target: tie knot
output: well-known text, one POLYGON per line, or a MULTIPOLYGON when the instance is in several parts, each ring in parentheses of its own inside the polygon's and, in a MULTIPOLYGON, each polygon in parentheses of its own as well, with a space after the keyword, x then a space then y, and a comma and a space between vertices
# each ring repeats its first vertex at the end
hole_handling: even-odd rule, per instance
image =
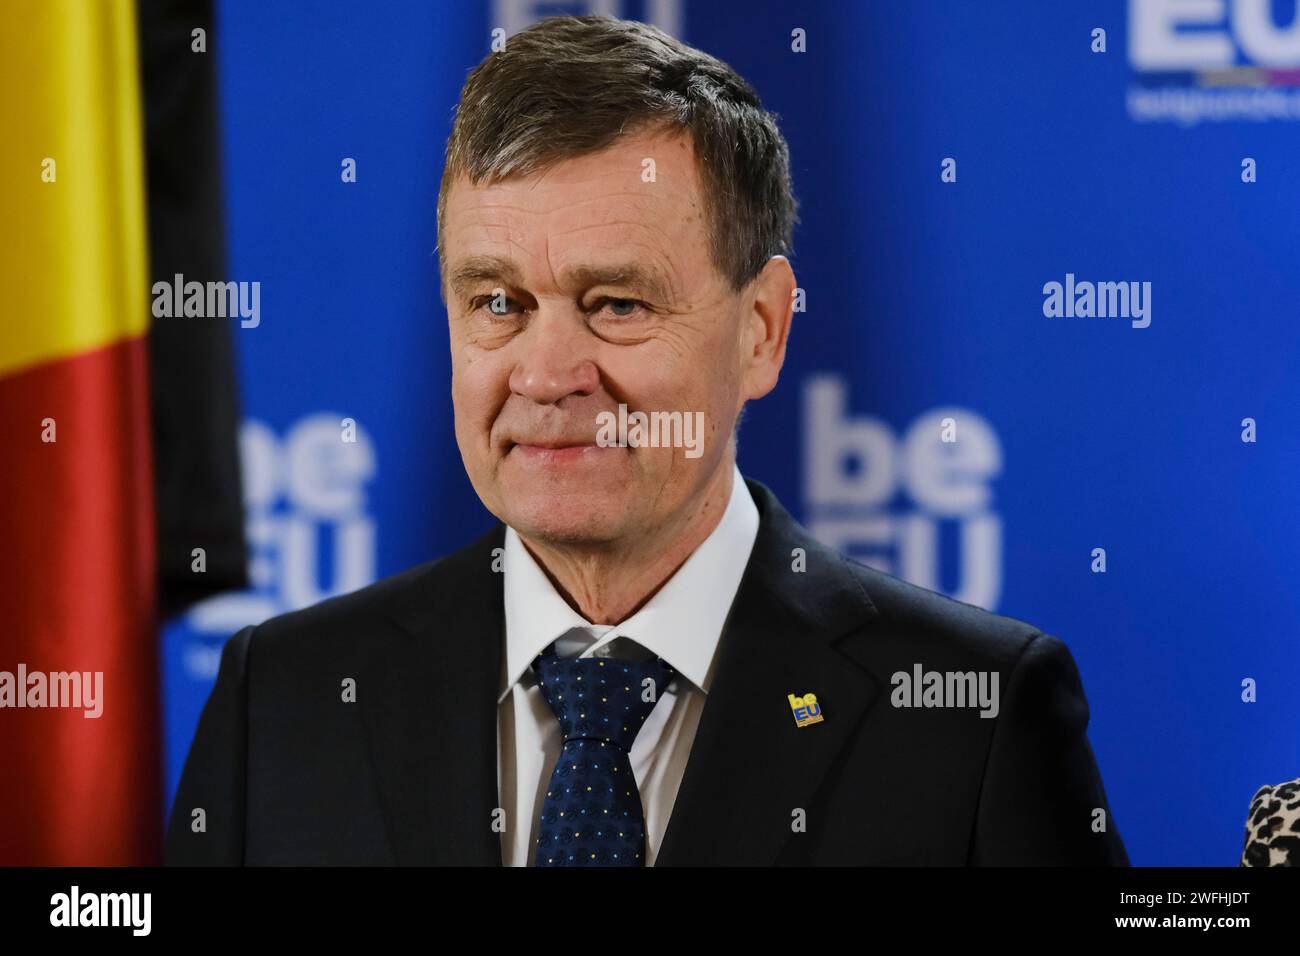
POLYGON ((579 657, 560 658, 549 649, 533 661, 543 695, 557 718, 566 744, 572 740, 586 740, 616 746, 627 752, 644 722, 675 673, 671 665, 656 656, 642 662, 625 658, 579 657))

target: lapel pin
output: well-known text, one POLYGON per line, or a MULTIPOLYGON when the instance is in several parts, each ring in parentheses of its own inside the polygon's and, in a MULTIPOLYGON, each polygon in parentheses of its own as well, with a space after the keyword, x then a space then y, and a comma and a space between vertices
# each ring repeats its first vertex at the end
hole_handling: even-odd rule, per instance
POLYGON ((815 694, 809 693, 800 698, 790 693, 788 698, 797 727, 802 727, 824 721, 821 710, 815 694))

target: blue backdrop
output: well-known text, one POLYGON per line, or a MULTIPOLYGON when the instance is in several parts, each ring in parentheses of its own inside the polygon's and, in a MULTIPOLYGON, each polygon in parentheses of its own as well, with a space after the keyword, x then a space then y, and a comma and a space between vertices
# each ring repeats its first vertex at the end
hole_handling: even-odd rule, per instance
POLYGON ((1257 786, 1300 776, 1297 499, 1300 270, 1296 266, 1300 163, 1300 26, 1294 2, 1212 4, 1197 23, 1178 0, 1076 3, 950 1, 791 3, 775 0, 540 3, 319 2, 308 8, 230 0, 221 4, 212 55, 219 57, 231 279, 262 282, 261 325, 234 329, 240 353, 253 590, 205 602, 164 633, 169 800, 226 638, 241 626, 358 586, 463 545, 491 523, 464 475, 452 430, 446 319, 438 296, 434 217, 445 139, 464 74, 489 52, 494 26, 512 32, 542 14, 602 12, 655 22, 736 67, 783 119, 802 211, 793 264, 805 296, 779 389, 749 409, 739 445, 742 471, 767 483, 820 537, 885 570, 1034 624, 1066 641, 1078 661, 1092 709, 1091 739, 1133 863, 1236 865, 1247 806, 1257 786), (1071 281, 1150 283, 1148 326, 1135 319, 1046 315, 1044 286, 1071 281), (948 416, 962 431, 950 459, 922 440, 948 416), (359 442, 340 447, 342 419, 355 420, 359 442), (343 159, 356 160, 356 183, 341 181, 343 159), (1242 441, 1246 418, 1255 420, 1256 442, 1242 441))

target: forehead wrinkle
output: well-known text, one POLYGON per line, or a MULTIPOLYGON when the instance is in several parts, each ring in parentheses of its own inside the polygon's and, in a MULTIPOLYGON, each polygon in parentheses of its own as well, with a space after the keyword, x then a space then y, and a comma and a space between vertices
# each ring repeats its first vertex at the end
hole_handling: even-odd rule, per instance
POLYGON ((588 225, 603 225, 624 224, 639 226, 655 227, 665 221, 678 221, 696 210, 694 204, 686 198, 676 194, 658 195, 643 193, 622 193, 615 195, 587 196, 564 206, 566 214, 573 216, 587 216, 595 219, 588 225), (605 206, 601 213, 593 216, 593 207, 605 206))
POLYGON ((518 287, 524 286, 524 270, 519 263, 529 261, 531 254, 526 245, 518 239, 509 222, 504 223, 474 224, 486 233, 486 247, 491 248, 503 245, 518 252, 518 259, 511 253, 504 254, 485 252, 470 254, 447 270, 449 288, 459 295, 460 289, 481 280, 502 279, 506 284, 518 287), (492 232, 505 232, 504 236, 492 236, 492 232))
MULTIPOLYGON (((628 200, 640 206, 648 206, 665 198, 677 204, 695 205, 688 193, 693 191, 674 187, 665 190, 663 181, 649 185, 640 181, 640 171, 638 167, 629 174, 634 181, 628 185, 629 172, 617 170, 603 171, 596 175, 586 174, 576 176, 570 181, 556 179, 548 183, 544 176, 508 180, 466 189, 466 201, 472 203, 474 209, 495 211, 501 208, 531 215, 546 215, 556 211, 619 199, 628 200), (562 187, 583 186, 583 195, 576 199, 562 195, 552 197, 543 191, 540 196, 534 195, 546 185, 562 187), (620 182, 608 185, 597 181, 616 177, 620 182), (604 188, 597 194, 590 191, 598 185, 604 188)), ((660 180, 674 178, 666 170, 657 174, 660 180)))
POLYGON ((685 237, 669 231, 660 222, 665 216, 662 214, 649 221, 639 219, 615 218, 575 223, 553 233, 558 237, 564 237, 586 230, 613 227, 625 227, 635 230, 644 230, 660 235, 672 243, 685 237))
POLYGON ((475 282, 487 279, 503 279, 510 285, 519 285, 520 272, 514 261, 507 257, 489 254, 477 254, 467 257, 449 271, 449 286, 457 293, 475 282))
MULTIPOLYGON (((531 220, 562 214, 564 219, 571 220, 574 210, 586 211, 593 205, 615 205, 596 221, 570 226, 554 234, 564 235, 575 230, 594 226, 624 224, 656 229, 658 223, 693 214, 699 209, 695 198, 676 190, 661 190, 634 188, 591 195, 589 190, 580 197, 557 196, 539 204, 508 197, 488 198, 491 193, 499 193, 505 188, 502 183, 478 190, 478 196, 466 197, 470 207, 464 213, 477 221, 466 224, 465 228, 512 229, 516 217, 531 220)), ((536 181, 513 183, 515 189, 536 189, 536 181)))
MULTIPOLYGON (((495 212, 503 209, 509 212, 533 216, 548 215, 554 212, 617 199, 630 201, 641 207, 652 206, 656 199, 665 195, 641 184, 640 188, 614 188, 591 195, 591 177, 582 177, 565 186, 580 185, 585 186, 583 197, 575 199, 562 195, 552 197, 543 192, 540 198, 533 196, 544 184, 539 180, 521 180, 497 183, 466 189, 463 201, 471 206, 466 212, 495 212)), ((680 191, 673 190, 665 194, 675 202, 681 198, 680 191)))
POLYGON ((681 231, 671 232, 652 222, 617 219, 604 222, 578 224, 554 233, 552 238, 559 239, 572 237, 588 231, 611 228, 622 229, 633 234, 629 236, 620 236, 616 243, 600 243, 601 248, 615 248, 621 252, 625 250, 644 250, 630 253, 637 261, 648 262, 663 280, 664 290, 675 295, 680 291, 678 263, 674 260, 676 255, 689 256, 691 247, 697 245, 690 234, 681 231))
MULTIPOLYGON (((648 222, 640 213, 653 210, 657 197, 642 190, 624 190, 618 193, 582 199, 567 207, 557 206, 545 211, 523 207, 509 201, 472 202, 468 214, 503 211, 507 215, 490 217, 464 227, 482 230, 492 244, 503 243, 519 256, 484 253, 471 256, 452 270, 449 285, 459 293, 459 287, 470 282, 500 278, 517 287, 528 285, 521 262, 545 262, 550 274, 551 288, 561 288, 563 283, 615 284, 620 274, 612 267, 623 266, 623 284, 639 278, 652 295, 664 302, 675 302, 681 294, 680 271, 673 252, 680 247, 697 245, 683 228, 672 230, 662 225, 663 216, 648 222), (630 254, 641 262, 583 263, 580 272, 570 276, 574 269, 558 269, 553 257, 557 241, 602 228, 642 234, 639 238, 621 238, 615 246, 621 251, 644 249, 630 254), (609 210, 616 218, 575 223, 568 215, 569 224, 560 228, 535 229, 515 219, 519 216, 534 221, 561 209, 607 202, 616 195, 634 207, 609 210), (540 257, 522 241, 526 232, 531 242, 541 241, 540 257)), ((536 183, 519 182, 515 187, 532 188, 536 183)), ((674 195, 673 206, 683 205, 679 196, 674 195)))
POLYGON ((583 263, 562 268, 558 275, 564 287, 572 287, 576 290, 605 285, 632 288, 644 288, 653 301, 672 301, 674 292, 672 285, 656 268, 637 261, 625 261, 608 263, 583 263))

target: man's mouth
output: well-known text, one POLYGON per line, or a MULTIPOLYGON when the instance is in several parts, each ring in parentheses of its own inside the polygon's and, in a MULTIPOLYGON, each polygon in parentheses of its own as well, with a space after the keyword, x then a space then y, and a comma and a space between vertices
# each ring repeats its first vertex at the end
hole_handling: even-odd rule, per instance
POLYGON ((582 440, 553 440, 532 439, 511 443, 507 451, 508 455, 518 456, 527 461, 543 464, 557 464, 574 463, 598 458, 615 449, 599 446, 594 439, 582 440))
POLYGON ((557 450, 569 448, 594 447, 596 443, 592 440, 528 440, 526 441, 512 442, 510 446, 547 450, 557 450))

